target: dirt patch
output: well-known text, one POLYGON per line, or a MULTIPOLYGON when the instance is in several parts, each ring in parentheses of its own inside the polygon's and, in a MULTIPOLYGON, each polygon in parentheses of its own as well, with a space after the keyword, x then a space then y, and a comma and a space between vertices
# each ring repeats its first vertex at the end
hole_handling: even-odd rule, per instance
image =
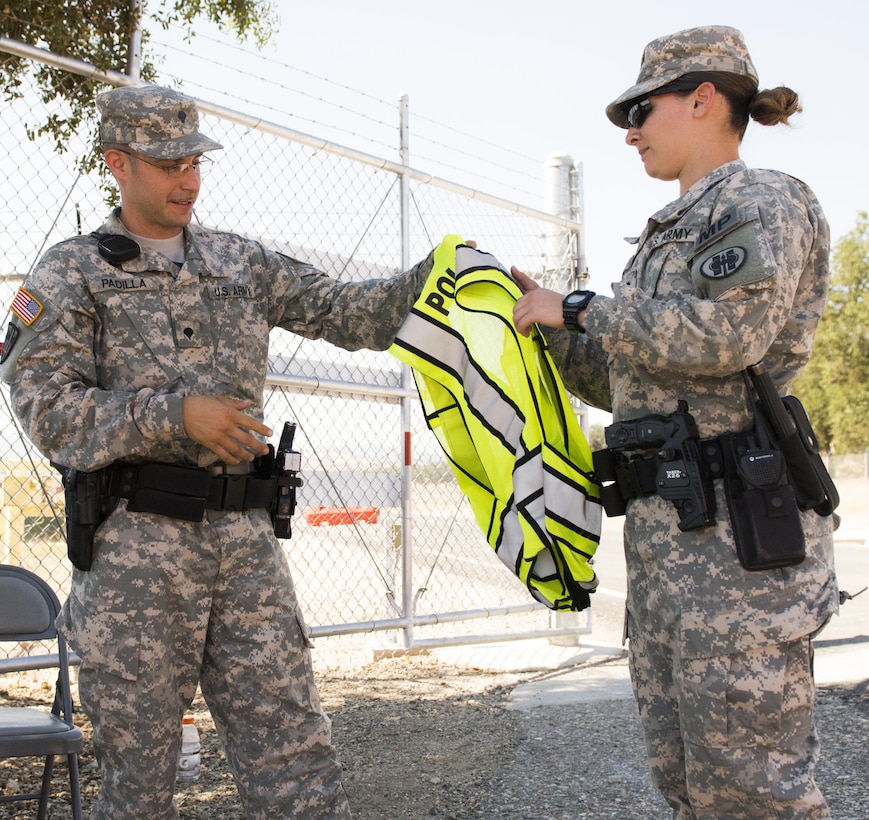
MULTIPOLYGON (((649 781, 641 732, 634 702, 628 699, 549 707, 525 713, 506 708, 507 699, 517 684, 549 673, 504 673, 453 666, 433 655, 399 655, 354 664, 333 652, 320 659, 315 649, 315 667, 324 704, 333 721, 333 738, 345 767, 344 782, 356 820, 502 820, 578 820, 665 820, 672 815, 649 781)), ((823 745, 817 779, 837 820, 864 820, 869 814, 869 783, 865 776, 865 741, 869 727, 869 683, 865 682, 819 687, 816 718, 823 745)), ((241 820, 244 816, 208 711, 200 697, 193 703, 202 742, 202 775, 198 782, 178 785, 176 794, 181 820, 241 820)), ((49 704, 53 685, 45 673, 29 673, 24 685, 11 688, 0 677, 0 702, 49 704)), ((0 761, 0 790, 12 779, 22 790, 38 786, 41 768, 36 759, 0 761)), ((90 724, 80 716, 88 741, 81 759, 84 810, 87 817, 98 787, 98 776, 89 742, 90 724)), ((50 814, 54 820, 71 818, 65 762, 57 761, 50 814)), ((34 804, 2 804, 0 820, 35 817, 34 804)))
MULTIPOLYGON (((333 741, 338 747, 344 768, 344 785, 356 820, 474 817, 485 795, 494 757, 509 757, 515 745, 520 716, 504 708, 504 701, 521 676, 451 667, 426 654, 387 657, 347 669, 316 663, 319 686, 325 709, 333 720, 333 741)), ((197 782, 178 784, 176 798, 182 820, 242 820, 244 815, 209 713, 200 695, 192 704, 201 740, 202 775, 197 782)), ((0 701, 17 705, 36 702, 49 705, 53 685, 49 672, 28 673, 21 685, 11 686, 0 680, 0 701)), ((0 787, 4 792, 38 789, 42 766, 36 759, 0 760, 0 787)), ((77 721, 88 738, 80 760, 83 802, 86 817, 97 792, 99 778, 90 741, 90 724, 81 713, 77 721)), ((51 818, 71 818, 66 764, 58 759, 53 780, 51 818)), ((34 817, 35 803, 0 804, 1 819, 34 817)))

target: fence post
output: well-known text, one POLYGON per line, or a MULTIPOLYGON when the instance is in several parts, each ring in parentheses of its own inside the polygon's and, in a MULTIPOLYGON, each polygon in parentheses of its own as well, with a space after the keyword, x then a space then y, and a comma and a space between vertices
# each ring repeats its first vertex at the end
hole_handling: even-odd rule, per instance
MULTIPOLYGON (((408 624, 404 628, 404 642, 406 650, 413 646, 413 601, 412 578, 413 559, 412 542, 412 471, 411 426, 412 400, 408 392, 413 386, 411 368, 405 364, 401 364, 401 384, 406 392, 401 401, 401 418, 403 463, 401 469, 401 579, 402 583, 401 602, 401 615, 408 619, 408 624)), ((405 169, 400 176, 401 268, 406 271, 410 266, 410 226, 409 177, 405 169)), ((407 93, 399 96, 400 116, 400 163, 406 170, 409 166, 410 151, 409 144, 409 105, 407 93)))
MULTIPOLYGON (((573 289, 586 287, 588 277, 580 233, 559 225, 548 225, 545 237, 544 281, 548 287, 565 293, 573 289)), ((582 180, 581 165, 565 154, 555 154, 547 158, 544 167, 544 209, 549 213, 565 218, 576 219, 582 209, 582 180)), ((555 630, 572 629, 590 632, 590 609, 586 613, 554 611, 549 614, 549 627, 555 630)), ((579 644, 578 634, 560 633, 548 638, 551 644, 562 646, 574 646, 579 644)), ((583 434, 588 435, 588 414, 586 405, 574 399, 571 403, 578 416, 583 434)))

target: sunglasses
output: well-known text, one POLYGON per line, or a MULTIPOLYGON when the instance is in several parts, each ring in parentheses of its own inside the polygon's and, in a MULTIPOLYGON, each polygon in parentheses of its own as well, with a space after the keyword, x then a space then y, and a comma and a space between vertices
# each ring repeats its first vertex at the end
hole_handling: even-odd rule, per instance
POLYGON ((694 91, 700 84, 692 82, 675 81, 652 92, 646 97, 631 105, 626 111, 626 121, 629 128, 641 128, 652 111, 651 97, 670 93, 694 91))
POLYGON ((628 128, 640 129, 652 111, 652 104, 648 97, 630 106, 626 114, 626 119, 628 128))

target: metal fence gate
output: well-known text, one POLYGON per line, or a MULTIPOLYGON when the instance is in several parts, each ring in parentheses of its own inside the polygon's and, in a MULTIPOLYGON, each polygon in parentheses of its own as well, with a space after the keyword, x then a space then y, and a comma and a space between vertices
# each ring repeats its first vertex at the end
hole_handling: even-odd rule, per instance
MULTIPOLYGON (((278 431, 289 418, 298 424, 296 446, 302 451, 304 481, 292 539, 284 542, 301 602, 315 638, 372 633, 376 642, 410 647, 588 631, 588 618, 554 621, 491 551, 423 418, 410 375, 388 353, 349 353, 276 330, 271 339, 266 421, 278 431), (412 441, 412 464, 407 464, 405 447, 412 441), (480 635, 480 618, 488 618, 480 635)), ((203 225, 250 235, 275 249, 306 260, 342 280, 390 275, 421 259, 447 233, 458 233, 511 264, 565 286, 582 269, 577 171, 569 158, 554 157, 547 167, 550 215, 415 171, 406 161, 406 117, 401 117, 402 153, 397 163, 344 148, 200 100, 202 130, 226 146, 205 181, 195 217, 203 225)), ((58 153, 52 140, 36 133, 58 104, 44 103, 32 84, 18 98, 4 103, 0 134, 4 178, 0 240, 0 297, 5 305, 46 248, 69 235, 98 228, 108 211, 98 175, 82 173, 76 164, 94 137, 95 118, 58 153)), ((3 519, 2 562, 21 564, 48 578, 63 595, 70 581, 63 537, 63 496, 57 474, 16 428, 5 386, 0 397, 0 489, 3 519)), ((0 59, 31 60, 31 78, 38 67, 85 75, 104 85, 131 81, 0 37, 0 59)))

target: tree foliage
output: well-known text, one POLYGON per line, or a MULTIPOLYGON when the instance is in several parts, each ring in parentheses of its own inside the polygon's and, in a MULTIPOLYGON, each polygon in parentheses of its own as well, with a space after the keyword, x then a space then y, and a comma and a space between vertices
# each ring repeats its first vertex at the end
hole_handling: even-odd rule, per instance
MULTIPOLYGON (((6 0, 0 10, 0 35, 71 58, 90 63, 106 71, 128 73, 132 35, 142 15, 142 40, 139 76, 144 81, 155 81, 159 73, 148 52, 149 32, 146 25, 157 25, 164 29, 173 24, 182 25, 188 38, 195 36, 194 23, 204 17, 222 28, 232 30, 240 40, 252 37, 259 46, 268 40, 277 23, 270 0, 160 0, 154 9, 146 8, 146 0, 6 0)), ((91 79, 40 65, 34 68, 37 89, 45 103, 62 102, 46 122, 28 126, 29 135, 50 135, 59 154, 64 152, 69 138, 84 122, 93 122, 93 100, 104 87, 91 79)), ((0 88, 6 101, 21 96, 24 80, 33 65, 29 60, 7 55, 0 63, 0 88)), ((81 159, 87 169, 92 168, 97 158, 96 154, 81 159)))
POLYGON ((836 243, 831 259, 831 284, 827 307, 819 325, 810 362, 795 384, 794 393, 800 397, 806 407, 823 449, 841 454, 861 452, 869 448, 869 218, 865 212, 858 215, 856 227, 836 243))

